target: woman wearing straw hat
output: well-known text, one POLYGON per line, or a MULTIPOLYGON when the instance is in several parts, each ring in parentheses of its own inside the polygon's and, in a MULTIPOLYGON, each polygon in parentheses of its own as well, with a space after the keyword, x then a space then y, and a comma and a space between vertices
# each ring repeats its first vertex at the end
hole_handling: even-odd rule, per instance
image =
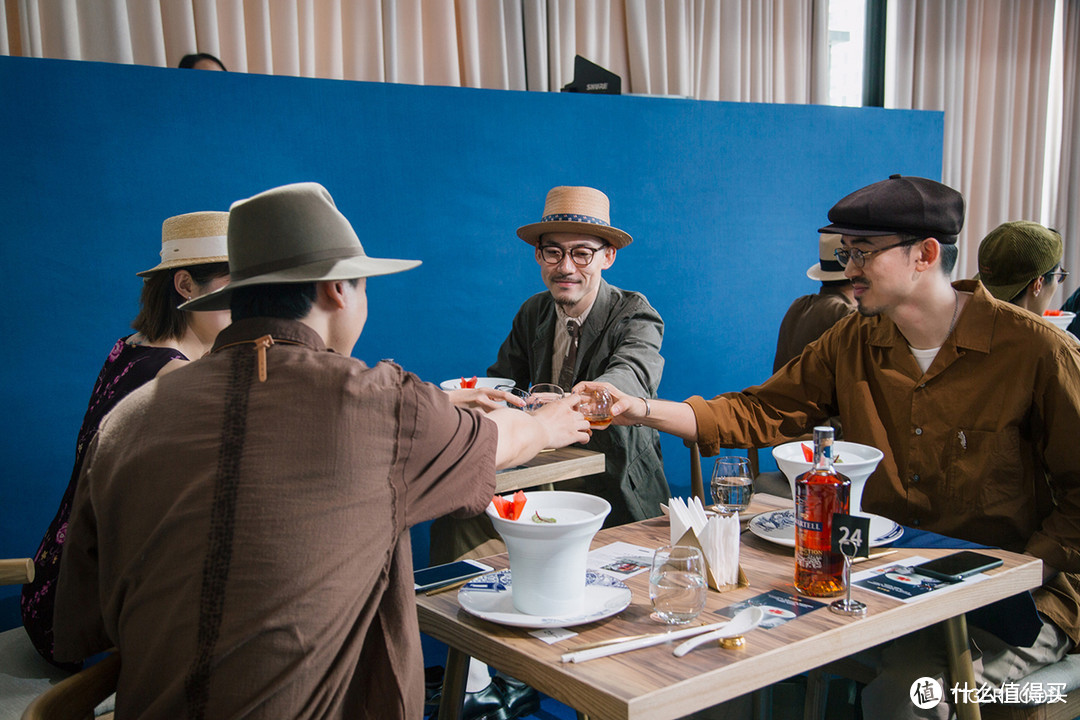
POLYGON ((35 580, 23 587, 21 607, 24 625, 34 645, 46 660, 53 662, 53 610, 56 584, 71 505, 85 452, 105 415, 124 397, 158 375, 169 372, 208 352, 218 332, 229 323, 229 311, 190 312, 179 310, 179 304, 213 291, 228 282, 227 241, 228 212, 196 212, 169 218, 163 223, 161 261, 157 266, 137 274, 145 278, 140 299, 140 310, 132 325, 136 332, 117 341, 108 356, 95 384, 77 439, 76 457, 70 481, 56 515, 47 530, 35 556, 35 580))

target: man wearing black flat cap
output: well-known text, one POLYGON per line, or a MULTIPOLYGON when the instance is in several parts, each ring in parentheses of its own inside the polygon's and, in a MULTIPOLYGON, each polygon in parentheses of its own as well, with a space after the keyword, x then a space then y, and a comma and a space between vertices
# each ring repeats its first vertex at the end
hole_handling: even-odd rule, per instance
MULTIPOLYGON (((1004 638, 975 626, 970 634, 982 652, 976 663, 976 680, 999 688, 1063 657, 1080 640, 1080 455, 1075 446, 1080 430, 1080 352, 1066 337, 1032 314, 992 297, 976 280, 949 281, 965 210, 962 196, 954 190, 933 180, 895 175, 844 197, 829 212, 830 225, 819 231, 843 235, 836 257, 854 286, 858 312, 843 319, 761 385, 707 400, 695 395, 684 402, 654 401, 647 417, 639 400, 617 392, 616 423, 642 423, 699 443, 703 454, 715 454, 722 447, 770 446, 801 434, 830 416, 840 416, 846 439, 880 448, 885 455, 864 489, 862 508, 914 528, 1042 558, 1045 584, 1032 594, 1039 614, 1030 613, 1032 631, 1004 638)), ((944 676, 943 638, 931 628, 878 649, 878 678, 863 691, 864 717, 948 717, 952 694, 934 709, 918 710, 907 696, 916 678, 944 676)))

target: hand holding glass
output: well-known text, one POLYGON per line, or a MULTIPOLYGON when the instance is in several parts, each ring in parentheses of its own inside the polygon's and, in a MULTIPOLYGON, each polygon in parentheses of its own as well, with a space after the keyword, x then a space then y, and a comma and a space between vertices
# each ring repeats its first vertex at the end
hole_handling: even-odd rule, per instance
POLYGON ((603 388, 590 389, 582 392, 582 399, 578 407, 583 414, 593 430, 604 430, 611 424, 612 420, 611 408, 613 404, 613 400, 609 392, 603 388))
POLYGON ((650 597, 654 609, 651 618, 667 624, 685 624, 697 617, 703 609, 707 595, 705 560, 702 553, 698 548, 686 546, 666 546, 655 550, 649 581, 650 597))
POLYGON ((714 465, 711 483, 711 493, 716 510, 724 513, 745 512, 749 506, 753 492, 753 487, 748 458, 737 456, 726 456, 717 459, 714 465))

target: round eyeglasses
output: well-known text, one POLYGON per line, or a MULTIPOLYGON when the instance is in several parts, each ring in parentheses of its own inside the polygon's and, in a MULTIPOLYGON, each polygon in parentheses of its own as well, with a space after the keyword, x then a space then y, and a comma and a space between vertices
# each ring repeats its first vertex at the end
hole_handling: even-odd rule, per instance
MULTIPOLYGON (((580 267, 586 267, 592 262, 595 254, 606 247, 606 245, 598 248, 583 246, 573 248, 568 252, 573 263, 580 267)), ((563 248, 555 245, 541 246, 538 251, 545 263, 555 265, 560 264, 567 253, 563 248)))
POLYGON ((861 268, 865 266, 866 260, 869 256, 899 247, 916 243, 918 239, 907 239, 885 247, 866 251, 855 248, 839 248, 834 250, 834 256, 842 268, 846 268, 849 260, 853 262, 856 267, 861 268))

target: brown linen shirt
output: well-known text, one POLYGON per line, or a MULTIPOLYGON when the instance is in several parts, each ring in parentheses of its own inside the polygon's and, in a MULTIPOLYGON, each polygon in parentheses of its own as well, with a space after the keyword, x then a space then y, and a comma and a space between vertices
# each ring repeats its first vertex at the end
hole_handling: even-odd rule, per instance
POLYGON ((1038 608, 1078 643, 1080 639, 1080 488, 1080 351, 1064 334, 1028 312, 992 298, 977 281, 959 281, 953 287, 973 295, 926 374, 920 371, 901 333, 889 318, 852 315, 842 320, 762 385, 707 400, 697 396, 687 400, 695 412, 702 454, 716 454, 721 447, 768 446, 799 435, 829 416, 840 415, 846 439, 880 448, 885 456, 865 487, 862 508, 907 525, 1015 552, 1028 552, 1062 572, 1034 594, 1038 608))
POLYGON ((818 293, 797 298, 790 306, 782 321, 779 331, 773 367, 773 373, 794 358, 799 356, 806 345, 819 337, 839 320, 856 310, 856 304, 845 295, 839 286, 823 286, 818 293))
POLYGON ((362 362, 328 351, 317 334, 299 322, 250 318, 223 330, 211 355, 146 385, 108 415, 87 457, 75 499, 56 605, 57 657, 77 659, 116 645, 121 649, 122 665, 117 695, 117 717, 211 717, 290 718, 421 718, 423 699, 423 668, 414 598, 409 527, 452 511, 481 512, 493 495, 497 428, 480 414, 451 407, 445 393, 386 361, 369 370, 362 362), (254 340, 268 333, 276 342, 266 350, 267 379, 258 381, 254 340))

